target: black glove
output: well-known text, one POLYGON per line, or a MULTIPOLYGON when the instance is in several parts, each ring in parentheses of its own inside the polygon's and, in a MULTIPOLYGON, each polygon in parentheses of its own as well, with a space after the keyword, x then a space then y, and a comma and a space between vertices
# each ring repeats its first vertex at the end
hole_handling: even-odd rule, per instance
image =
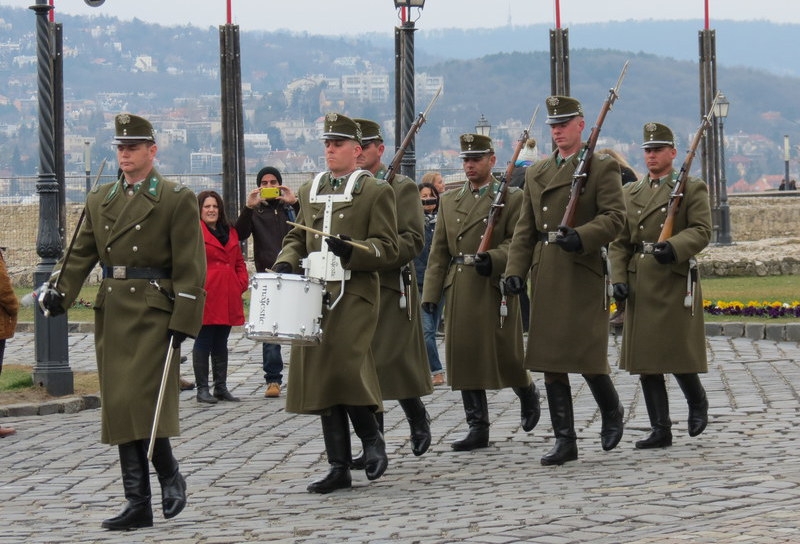
POLYGON ((491 275, 492 271, 492 262, 489 253, 485 252, 482 252, 477 254, 476 253, 474 266, 476 271, 479 275, 487 277, 491 275))
POLYGON ((676 262, 676 256, 674 250, 669 242, 659 242, 653 245, 653 255, 659 264, 670 264, 676 262))
POLYGON ((423 302, 422 305, 422 309, 428 314, 434 315, 436 313, 437 309, 437 304, 435 303, 427 302, 423 302))
POLYGON ((353 246, 345 242, 347 240, 353 240, 349 235, 340 234, 338 238, 332 237, 326 237, 325 240, 331 252, 345 261, 349 259, 353 250, 353 246))
POLYGON ((283 262, 279 262, 274 264, 272 268, 271 267, 272 272, 282 274, 293 274, 293 267, 289 263, 283 262))
POLYGON ((516 276, 508 276, 504 281, 504 287, 506 294, 513 295, 519 295, 524 293, 525 287, 524 281, 522 277, 516 276))
POLYGON ((48 312, 50 317, 55 317, 65 313, 64 302, 65 296, 52 287, 47 286, 44 290, 39 293, 40 306, 42 310, 48 312))
POLYGON ((629 293, 628 285, 625 283, 613 283, 613 295, 614 299, 618 302, 624 301, 628 297, 629 293))
POLYGON ((557 230, 560 233, 556 236, 555 243, 564 250, 570 252, 576 252, 582 250, 582 244, 579 234, 572 228, 564 225, 560 225, 557 230))
POLYGON ((173 330, 169 330, 168 333, 172 338, 172 348, 179 348, 181 344, 188 336, 187 334, 177 331, 173 330))

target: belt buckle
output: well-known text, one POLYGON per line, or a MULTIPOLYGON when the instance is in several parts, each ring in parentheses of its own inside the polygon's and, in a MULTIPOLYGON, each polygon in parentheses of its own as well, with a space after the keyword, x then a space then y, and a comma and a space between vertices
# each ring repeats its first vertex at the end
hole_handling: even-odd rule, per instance
POLYGON ((548 231, 547 234, 547 242, 550 243, 555 243, 559 233, 558 231, 548 231))
POLYGON ((113 266, 112 269, 112 275, 113 279, 125 279, 127 278, 126 271, 126 267, 124 266, 113 266))
POLYGON ((462 256, 463 260, 463 264, 466 265, 470 266, 474 266, 475 262, 475 255, 464 255, 462 256))
POLYGON ((643 242, 642 245, 642 253, 645 254, 653 254, 654 252, 654 243, 643 242))

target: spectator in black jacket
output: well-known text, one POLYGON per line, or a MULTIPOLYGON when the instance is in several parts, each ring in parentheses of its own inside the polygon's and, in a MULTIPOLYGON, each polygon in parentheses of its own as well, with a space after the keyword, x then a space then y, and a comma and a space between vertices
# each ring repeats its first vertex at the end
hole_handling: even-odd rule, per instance
MULTIPOLYGON (((255 266, 257 273, 266 272, 271 269, 281 248, 283 238, 293 227, 286 222, 295 220, 299 205, 296 195, 290 188, 282 184, 282 176, 278 169, 267 165, 259 171, 256 178, 258 186, 249 193, 244 207, 234 227, 243 242, 252 234, 255 266), (262 199, 261 188, 276 188, 280 191, 276 196, 269 195, 262 199)), ((283 366, 280 344, 264 343, 262 351, 263 363, 266 384, 265 397, 270 398, 280 397, 283 366)))

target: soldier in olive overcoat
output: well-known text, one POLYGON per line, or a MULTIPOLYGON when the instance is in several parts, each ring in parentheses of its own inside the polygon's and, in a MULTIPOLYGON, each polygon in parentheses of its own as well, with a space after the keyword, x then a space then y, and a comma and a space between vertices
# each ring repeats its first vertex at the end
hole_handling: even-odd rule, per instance
POLYGON ((707 365, 701 288, 694 256, 709 244, 711 233, 711 215, 707 186, 701 179, 688 177, 675 215, 671 236, 658 243, 667 215, 668 206, 680 174, 672 167, 676 152, 673 132, 661 123, 646 123, 644 127, 644 157, 649 173, 637 182, 626 185, 623 189, 627 207, 627 225, 609 249, 615 298, 626 301, 620 368, 639 375, 651 425, 650 436, 635 443, 638 449, 669 447, 672 443, 671 423, 664 374, 673 373, 686 398, 689 409, 689 436, 699 435, 707 425, 708 400, 697 373, 707 373, 707 365))
POLYGON ((94 304, 96 353, 101 392, 101 442, 118 445, 127 505, 121 515, 103 522, 103 527, 113 531, 152 526, 147 449, 170 337, 175 346, 156 435, 152 461, 161 483, 163 513, 168 519, 178 514, 185 504, 185 483, 172 452, 169 437, 179 435, 179 376, 180 344, 186 337, 195 336, 201 327, 205 297, 206 262, 196 197, 190 189, 162 178, 153 166, 157 148, 152 127, 146 119, 126 113, 115 117, 117 159, 123 174, 116 182, 96 187, 87 196, 84 219, 67 260, 57 264, 50 282, 54 287, 43 294, 43 303, 53 316, 63 312, 76 299, 87 275, 99 261, 104 275, 94 304))
MULTIPOLYGON (((398 400, 410 425, 412 452, 418 456, 424 454, 431 442, 429 417, 420 396, 432 394, 433 390, 422 329, 420 300, 413 260, 421 251, 424 245, 424 215, 416 183, 406 176, 395 174, 388 180, 395 193, 399 251, 397 259, 379 270, 380 282, 380 305, 377 329, 371 343, 383 400, 398 400)), ((379 123, 365 119, 356 119, 362 130, 363 153, 358 157, 358 166, 367 170, 378 179, 386 179, 387 167, 380 161, 385 148, 379 123)), ((378 422, 383 432, 383 413, 378 413, 378 422)), ((360 465, 356 457, 354 465, 360 465)))
POLYGON ((439 212, 423 284, 423 310, 434 314, 443 292, 445 296, 445 348, 448 384, 455 390, 461 390, 469 430, 466 437, 453 443, 453 450, 464 451, 487 447, 489 439, 489 421, 486 389, 512 388, 520 399, 522 427, 526 431, 533 430, 539 418, 539 396, 529 374, 522 366, 523 352, 521 315, 516 297, 506 299, 501 290, 501 276, 506 264, 507 251, 520 208, 522 196, 521 190, 509 187, 487 251, 476 254, 486 229, 490 208, 500 188, 500 182, 490 173, 496 161, 491 138, 476 134, 465 134, 460 137, 462 159, 467 180, 461 190, 451 190, 441 196, 439 212), (501 309, 507 309, 507 315, 501 315, 501 309))
POLYGON ((545 465, 559 465, 578 458, 569 373, 580 373, 588 383, 601 411, 602 420, 601 441, 603 449, 608 450, 616 446, 622 435, 623 409, 609 374, 610 370, 607 359, 608 339, 608 314, 603 252, 623 226, 624 210, 619 166, 612 158, 602 154, 593 155, 584 190, 578 197, 573 227, 561 224, 569 197, 574 172, 579 163, 579 152, 584 146, 580 136, 585 125, 581 103, 571 97, 550 96, 546 102, 551 135, 558 149, 550 156, 529 167, 526 172, 523 204, 509 251, 506 286, 509 293, 521 293, 525 288, 524 279, 530 270, 530 326, 525 361, 525 368, 544 372, 548 403, 556 441, 554 448, 540 460, 545 465))
POLYGON ((323 136, 328 169, 298 190, 300 206, 297 222, 318 232, 296 227, 288 233, 273 268, 275 273, 299 273, 305 266, 309 276, 316 276, 314 264, 318 258, 326 263, 322 276, 332 307, 322 306, 322 337, 318 346, 292 346, 286 407, 291 413, 320 414, 330 470, 326 477, 307 486, 310 492, 326 493, 351 486, 349 416, 364 448, 366 474, 371 481, 381 476, 388 465, 383 437, 378 428, 375 412, 383 410, 380 387, 370 346, 379 316, 379 277, 376 271, 397 260, 398 248, 394 192, 387 182, 375 179, 365 170, 356 170, 356 160, 361 151, 361 129, 355 121, 338 113, 326 114, 323 136), (319 231, 341 236, 322 238, 319 231), (350 240, 362 246, 355 249, 350 240), (344 274, 344 288, 339 279, 344 274))

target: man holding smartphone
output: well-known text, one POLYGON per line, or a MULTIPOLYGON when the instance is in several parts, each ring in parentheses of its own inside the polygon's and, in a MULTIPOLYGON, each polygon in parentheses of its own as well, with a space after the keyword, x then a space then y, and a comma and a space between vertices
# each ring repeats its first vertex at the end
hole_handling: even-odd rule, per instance
MULTIPOLYGON (((235 225, 240 240, 245 241, 252 233, 255 267, 257 272, 262 273, 272 268, 277 255, 281 248, 283 238, 292 228, 286 221, 294 221, 299 205, 296 195, 289 187, 283 186, 281 173, 275 167, 267 166, 259 171, 256 178, 258 186, 248 194, 245 205, 235 225)), ((267 387, 265 391, 265 398, 276 398, 280 396, 282 380, 283 363, 280 344, 264 343, 262 348, 263 366, 267 387)))

